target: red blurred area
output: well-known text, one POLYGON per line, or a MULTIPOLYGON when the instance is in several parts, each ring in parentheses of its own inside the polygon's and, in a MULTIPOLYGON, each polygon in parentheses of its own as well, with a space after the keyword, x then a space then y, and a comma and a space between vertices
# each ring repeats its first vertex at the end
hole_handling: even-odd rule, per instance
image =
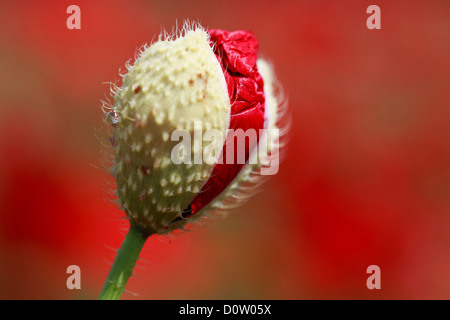
POLYGON ((108 204, 103 192, 107 175, 102 172, 99 136, 105 135, 99 103, 110 88, 102 82, 119 80, 118 71, 144 42, 150 43, 163 27, 169 29, 186 18, 196 19, 208 28, 251 30, 259 40, 261 53, 271 60, 288 96, 293 125, 287 156, 278 174, 265 184, 262 191, 225 220, 175 239, 155 238, 146 244, 137 273, 145 279, 131 278, 128 290, 139 294, 138 298, 163 299, 252 299, 355 298, 360 299, 450 298, 450 148, 449 103, 450 3, 446 1, 309 1, 219 1, 212 3, 204 1, 3 1, 0 5, 0 218, 0 299, 88 299, 97 297, 114 256, 113 248, 118 248, 126 230, 119 210, 108 204), (82 290, 72 292, 66 288, 66 267, 73 264, 80 265, 82 272, 82 290), (82 30, 66 29, 66 7, 72 4, 80 5, 82 15, 82 30), (366 268, 373 263, 381 267, 381 291, 366 289, 366 268), (382 30, 368 30, 366 8, 372 4, 381 6, 382 30))

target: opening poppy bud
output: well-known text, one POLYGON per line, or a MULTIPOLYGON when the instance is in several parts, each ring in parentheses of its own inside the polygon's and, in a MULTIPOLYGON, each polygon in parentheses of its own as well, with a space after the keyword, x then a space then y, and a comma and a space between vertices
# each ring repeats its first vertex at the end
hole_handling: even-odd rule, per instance
POLYGON ((257 59, 258 43, 253 34, 243 31, 229 32, 221 30, 206 31, 202 27, 185 25, 181 34, 165 37, 142 49, 133 66, 127 65, 128 72, 123 76, 123 85, 115 92, 113 105, 106 119, 114 128, 110 141, 114 151, 114 163, 112 171, 117 183, 117 195, 119 204, 133 224, 151 233, 164 234, 182 227, 188 222, 199 219, 209 211, 223 206, 225 199, 236 193, 242 182, 253 179, 252 174, 259 170, 277 149, 278 133, 269 130, 277 128, 278 102, 274 94, 273 75, 269 65, 262 60, 257 59), (234 145, 230 154, 226 148, 234 138, 229 129, 247 134, 251 129, 256 133, 252 143, 251 139, 245 140, 240 149, 234 145), (199 137, 203 141, 211 130, 215 132, 214 139, 198 142, 199 137), (180 141, 188 137, 190 142, 187 148, 180 148, 180 141), (216 151, 207 159, 203 158, 206 149, 216 151), (257 148, 263 142, 265 148, 257 148), (200 162, 194 158, 200 154, 200 162))

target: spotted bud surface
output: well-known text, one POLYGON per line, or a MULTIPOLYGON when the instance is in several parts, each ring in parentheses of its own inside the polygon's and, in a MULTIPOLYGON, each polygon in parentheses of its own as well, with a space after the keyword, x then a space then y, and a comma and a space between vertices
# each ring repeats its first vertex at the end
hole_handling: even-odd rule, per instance
MULTIPOLYGON (((210 47, 209 36, 202 28, 186 31, 185 35, 174 40, 160 40, 144 50, 124 78, 122 87, 117 91, 114 102, 114 111, 116 115, 113 138, 115 163, 113 170, 117 184, 117 194, 120 206, 137 225, 158 233, 170 232, 170 223, 177 218, 203 186, 209 177, 213 164, 174 164, 171 158, 171 153, 178 141, 171 141, 172 132, 177 129, 185 129, 193 136, 195 130, 218 129, 225 134, 229 122, 230 102, 225 81, 220 65, 210 47), (201 121, 201 128, 195 128, 197 121, 201 121)), ((224 141, 214 141, 218 144, 222 145, 224 141)))

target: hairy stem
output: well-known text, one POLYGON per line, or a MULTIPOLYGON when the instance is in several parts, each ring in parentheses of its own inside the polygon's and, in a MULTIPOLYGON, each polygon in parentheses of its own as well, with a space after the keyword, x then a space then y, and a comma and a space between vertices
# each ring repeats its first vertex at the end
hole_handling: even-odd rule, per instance
POLYGON ((141 251, 146 241, 150 234, 146 233, 131 225, 129 231, 124 240, 118 252, 99 297, 100 300, 119 300, 125 288, 125 286, 130 276, 141 251))

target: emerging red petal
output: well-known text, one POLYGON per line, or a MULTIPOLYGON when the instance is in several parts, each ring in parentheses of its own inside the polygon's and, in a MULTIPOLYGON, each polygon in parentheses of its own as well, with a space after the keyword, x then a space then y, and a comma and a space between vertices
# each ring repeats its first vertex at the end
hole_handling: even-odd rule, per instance
MULTIPOLYGON (((258 133, 264 126, 264 113, 265 103, 263 79, 259 73, 256 65, 258 49, 258 41, 252 33, 244 31, 229 32, 222 30, 209 30, 211 41, 217 58, 221 64, 227 84, 231 104, 230 121, 230 129, 240 129, 244 130, 253 129, 258 133)), ((235 143, 234 162, 226 159, 225 144, 222 151, 223 157, 223 163, 214 165, 210 178, 193 200, 187 210, 183 212, 183 217, 189 217, 200 210, 220 194, 234 179, 242 168, 244 164, 237 164, 237 144, 235 143)), ((246 163, 256 146, 245 143, 245 159, 246 163)))

